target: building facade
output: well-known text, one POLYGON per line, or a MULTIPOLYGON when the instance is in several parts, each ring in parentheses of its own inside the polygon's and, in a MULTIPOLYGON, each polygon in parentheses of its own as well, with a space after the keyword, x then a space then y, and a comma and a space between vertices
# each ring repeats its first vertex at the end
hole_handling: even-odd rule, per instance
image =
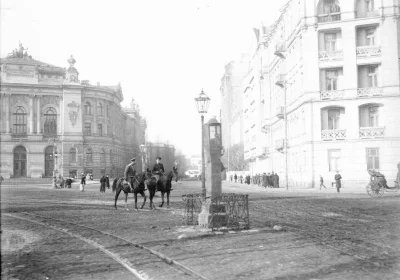
POLYGON ((399 27, 400 9, 399 0, 361 0, 349 1, 327 0, 289 0, 282 9, 279 19, 272 25, 258 30, 258 46, 254 53, 249 74, 244 77, 243 102, 246 159, 250 162, 249 171, 256 173, 273 171, 279 173, 281 185, 286 183, 285 177, 287 171, 289 187, 314 187, 322 176, 328 182, 332 181, 337 170, 342 174, 344 184, 364 186, 369 179, 367 169, 374 169, 384 173, 390 183, 395 178, 400 157, 400 130, 397 122, 400 118, 400 66, 399 62, 400 44, 400 31, 399 27))
POLYGON ((164 143, 155 143, 149 142, 147 143, 146 144, 146 159, 147 168, 152 169, 153 167, 156 163, 156 159, 157 157, 161 157, 165 172, 173 171, 172 170, 173 166, 174 168, 174 163, 176 159, 175 156, 175 148, 173 145, 169 145, 164 143))
MULTIPOLYGON (((123 100, 121 85, 111 86, 90 85, 89 81, 79 81, 79 74, 75 66, 75 59, 71 56, 68 69, 52 65, 35 60, 28 54, 21 44, 20 49, 14 51, 5 58, 1 59, 0 142, 1 160, 0 173, 4 178, 17 177, 27 177, 36 178, 53 176, 53 169, 57 170, 57 175, 74 177, 82 173, 91 173, 97 178, 103 174, 108 174, 112 177, 122 175, 126 165, 132 157, 140 158, 139 144, 145 143, 146 120, 140 116, 139 107, 132 101, 129 108, 122 108, 120 104, 123 100)), ((142 163, 138 160, 139 169, 142 163)))

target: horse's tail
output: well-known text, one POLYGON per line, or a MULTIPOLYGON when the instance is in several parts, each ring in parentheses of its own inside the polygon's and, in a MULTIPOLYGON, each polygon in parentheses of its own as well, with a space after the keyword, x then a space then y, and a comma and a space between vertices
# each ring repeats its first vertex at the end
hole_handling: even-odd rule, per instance
POLYGON ((115 179, 114 179, 112 187, 112 192, 115 192, 116 189, 118 184, 119 179, 117 178, 115 179))

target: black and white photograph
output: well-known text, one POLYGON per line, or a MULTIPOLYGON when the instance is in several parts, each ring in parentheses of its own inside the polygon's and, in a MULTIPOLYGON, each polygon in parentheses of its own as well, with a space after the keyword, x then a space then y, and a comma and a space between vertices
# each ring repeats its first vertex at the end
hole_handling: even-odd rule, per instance
POLYGON ((400 279, 400 0, 9 0, 0 0, 0 192, 1 280, 89 279, 104 280, 239 280, 400 279))

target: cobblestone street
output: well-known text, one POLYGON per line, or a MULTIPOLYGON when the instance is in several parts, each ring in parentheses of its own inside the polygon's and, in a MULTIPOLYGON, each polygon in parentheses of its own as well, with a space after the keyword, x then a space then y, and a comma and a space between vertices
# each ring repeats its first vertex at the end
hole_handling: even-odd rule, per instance
MULTIPOLYGON (((113 209, 114 194, 108 189, 105 194, 100 193, 98 184, 87 185, 85 192, 80 193, 76 184, 70 189, 53 189, 48 185, 22 186, 2 186, 1 204, 2 244, 2 279, 131 279, 135 277, 140 279, 400 279, 399 209, 399 194, 389 193, 380 198, 370 198, 363 190, 338 194, 330 189, 326 191, 310 190, 286 191, 282 189, 265 189, 253 186, 223 184, 223 192, 241 192, 249 194, 251 230, 232 233, 212 233, 195 228, 182 226, 183 209, 182 194, 200 192, 200 182, 174 183, 170 209, 162 208, 152 211, 147 204, 143 210, 132 211, 133 197, 128 197, 129 211, 124 208, 123 195, 118 202, 118 210, 113 209), (282 226, 282 230, 273 230, 274 225, 282 226)), ((157 206, 161 199, 158 194, 156 198, 157 206)))

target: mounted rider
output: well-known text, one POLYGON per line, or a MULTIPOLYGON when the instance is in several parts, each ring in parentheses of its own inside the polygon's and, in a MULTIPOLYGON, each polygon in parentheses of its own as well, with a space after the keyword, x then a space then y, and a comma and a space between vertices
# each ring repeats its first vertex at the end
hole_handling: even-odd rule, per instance
POLYGON ((161 175, 163 175, 165 171, 164 168, 163 164, 161 162, 161 157, 157 157, 156 159, 156 163, 153 167, 152 171, 152 175, 155 179, 156 177, 157 189, 158 191, 160 179, 161 175))
POLYGON ((125 169, 124 175, 125 177, 125 181, 127 181, 130 185, 132 193, 133 191, 133 187, 134 177, 136 174, 135 166, 136 164, 136 159, 134 158, 132 158, 130 164, 127 165, 125 169))

